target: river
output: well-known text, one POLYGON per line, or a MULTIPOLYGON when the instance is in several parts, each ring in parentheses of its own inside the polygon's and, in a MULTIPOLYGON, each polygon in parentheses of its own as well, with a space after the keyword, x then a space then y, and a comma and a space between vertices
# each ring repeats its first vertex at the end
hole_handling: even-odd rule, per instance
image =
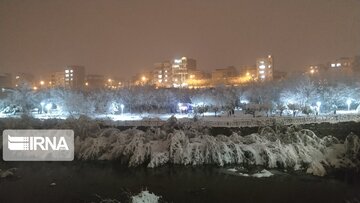
POLYGON ((275 175, 267 178, 260 178, 237 176, 230 173, 225 169, 212 166, 191 167, 177 166, 170 166, 151 169, 142 167, 134 168, 129 168, 114 162, 0 162, 0 168, 5 169, 13 167, 18 168, 14 177, 0 179, 0 202, 100 202, 100 197, 116 199, 126 203, 130 196, 136 194, 142 190, 147 189, 151 192, 162 197, 162 202, 347 202, 358 202, 360 198, 360 175, 352 173, 340 173, 326 177, 319 177, 303 174, 272 171, 275 175), (51 186, 51 182, 57 185, 51 186))

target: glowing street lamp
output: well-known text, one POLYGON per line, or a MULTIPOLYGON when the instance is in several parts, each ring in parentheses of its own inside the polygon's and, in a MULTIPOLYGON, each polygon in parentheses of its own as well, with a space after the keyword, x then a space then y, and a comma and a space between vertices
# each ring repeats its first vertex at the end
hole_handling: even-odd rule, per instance
POLYGON ((47 113, 50 113, 50 111, 52 107, 52 103, 48 103, 48 105, 47 103, 45 107, 47 111, 47 113))
POLYGON ((121 109, 121 115, 123 115, 124 105, 125 104, 122 104, 120 105, 121 109))
POLYGON ((40 80, 40 84, 42 87, 45 83, 46 82, 42 80, 41 82, 40 80))
POLYGON ((321 102, 319 101, 317 102, 316 103, 318 110, 319 115, 320 113, 321 102))
POLYGON ((352 102, 351 99, 347 99, 346 104, 347 102, 348 107, 348 111, 350 111, 350 107, 352 102))

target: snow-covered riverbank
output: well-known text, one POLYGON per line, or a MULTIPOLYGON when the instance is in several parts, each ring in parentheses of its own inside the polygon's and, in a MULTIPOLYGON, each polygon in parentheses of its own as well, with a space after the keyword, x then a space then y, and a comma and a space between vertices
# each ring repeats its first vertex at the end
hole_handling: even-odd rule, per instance
POLYGON ((61 122, 49 120, 43 123, 34 119, 13 120, 13 122, 3 122, 1 126, 5 129, 28 128, 42 128, 73 129, 75 133, 75 156, 77 160, 115 160, 133 167, 143 165, 152 168, 168 164, 191 165, 211 165, 224 166, 229 164, 248 166, 262 166, 266 168, 290 168, 296 170, 303 170, 308 173, 321 176, 326 175, 326 168, 354 168, 359 167, 360 147, 360 138, 353 134, 348 135, 344 141, 331 136, 326 136, 322 138, 317 137, 312 131, 293 127, 277 126, 274 130, 268 127, 264 128, 259 132, 244 136, 234 133, 230 136, 221 135, 213 136, 209 135, 207 128, 202 126, 195 126, 178 123, 175 119, 171 119, 162 128, 150 128, 145 131, 137 129, 130 129, 123 131, 116 128, 101 128, 99 123, 87 118, 79 119, 69 119, 61 122))

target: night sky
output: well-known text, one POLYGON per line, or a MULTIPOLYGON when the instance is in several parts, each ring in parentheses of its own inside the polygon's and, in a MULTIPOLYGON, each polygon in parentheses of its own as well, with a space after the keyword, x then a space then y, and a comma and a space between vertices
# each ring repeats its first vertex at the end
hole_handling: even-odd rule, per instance
POLYGON ((168 0, 86 0, 78 1, 56 0, 0 0, 0 72, 9 72, 22 71, 45 75, 50 72, 60 70, 66 65, 77 64, 86 66, 88 73, 110 74, 129 78, 133 74, 142 70, 150 70, 153 63, 185 55, 197 59, 199 68, 208 71, 230 65, 238 66, 255 64, 256 57, 271 54, 275 57, 276 69, 288 71, 293 70, 301 70, 305 65, 319 63, 343 56, 352 56, 360 53, 360 0, 217 0, 172 1, 168 0))

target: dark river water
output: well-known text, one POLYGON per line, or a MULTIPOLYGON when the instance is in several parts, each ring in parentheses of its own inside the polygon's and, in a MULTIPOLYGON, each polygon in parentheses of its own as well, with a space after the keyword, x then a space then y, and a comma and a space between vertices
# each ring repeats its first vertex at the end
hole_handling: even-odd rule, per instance
POLYGON ((112 162, 95 163, 83 162, 0 162, 0 168, 5 169, 13 167, 17 167, 16 177, 0 179, 0 202, 99 202, 99 197, 116 199, 122 202, 128 202, 130 196, 136 194, 145 188, 162 197, 162 202, 348 202, 358 202, 360 198, 360 175, 343 173, 330 177, 317 177, 301 174, 276 173, 274 176, 266 178, 255 178, 231 175, 223 169, 215 167, 164 167, 155 169, 139 168, 128 168, 112 162), (56 182, 55 186, 49 185, 56 182))

